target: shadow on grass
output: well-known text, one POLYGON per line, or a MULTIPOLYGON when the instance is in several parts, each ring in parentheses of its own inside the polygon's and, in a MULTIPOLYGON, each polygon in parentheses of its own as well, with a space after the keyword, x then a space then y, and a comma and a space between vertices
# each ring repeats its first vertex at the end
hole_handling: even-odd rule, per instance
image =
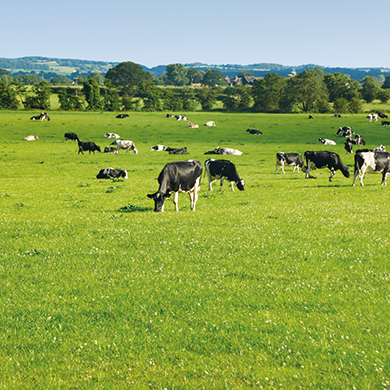
POLYGON ((153 208, 149 207, 143 207, 131 204, 129 204, 127 205, 122 207, 117 211, 125 213, 136 212, 148 212, 153 211, 153 208))

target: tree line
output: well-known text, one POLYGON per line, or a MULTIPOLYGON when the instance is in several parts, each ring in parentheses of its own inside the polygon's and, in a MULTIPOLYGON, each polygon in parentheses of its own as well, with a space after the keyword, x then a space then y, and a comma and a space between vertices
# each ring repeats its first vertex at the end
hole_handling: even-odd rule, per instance
POLYGON ((377 99, 384 103, 390 101, 390 76, 386 77, 382 85, 371 76, 365 77, 360 83, 341 73, 325 73, 322 68, 307 69, 293 77, 287 78, 275 73, 268 73, 262 78, 255 81, 251 87, 240 84, 232 86, 228 85, 220 71, 208 69, 204 72, 193 68, 186 68, 181 64, 168 64, 166 75, 154 78, 151 73, 143 70, 141 66, 131 62, 123 62, 111 68, 105 75, 94 71, 88 76, 78 76, 76 81, 67 81, 58 77, 50 82, 29 77, 34 75, 13 76, 7 71, 0 68, 0 109, 15 110, 22 106, 27 109, 50 110, 50 95, 57 92, 60 110, 148 111, 194 111, 200 106, 202 110, 211 110, 222 106, 225 111, 264 112, 317 112, 356 113, 362 111, 362 101, 369 103, 377 99))

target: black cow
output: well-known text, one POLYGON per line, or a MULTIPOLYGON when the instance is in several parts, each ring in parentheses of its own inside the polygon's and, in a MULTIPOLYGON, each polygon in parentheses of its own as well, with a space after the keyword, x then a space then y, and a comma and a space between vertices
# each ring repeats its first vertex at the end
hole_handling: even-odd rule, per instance
POLYGON ((159 212, 164 212, 164 207, 165 199, 170 197, 173 192, 174 194, 174 198, 173 202, 175 206, 175 210, 178 211, 178 192, 189 193, 191 204, 191 210, 195 211, 195 207, 198 196, 202 171, 202 164, 196 160, 190 160, 186 161, 176 161, 166 164, 158 177, 159 187, 158 191, 156 193, 146 195, 155 201, 155 206, 154 211, 159 212))
POLYGON ((168 148, 165 150, 169 151, 169 154, 186 154, 187 152, 187 148, 185 147, 180 148, 176 149, 168 148))
POLYGON ((363 182, 363 178, 365 173, 382 173, 382 180, 381 185, 386 185, 386 175, 390 173, 390 153, 384 152, 377 152, 362 150, 357 150, 354 159, 354 176, 352 186, 355 186, 355 182, 358 175, 361 186, 364 186, 363 182))
POLYGON ((38 116, 33 116, 29 119, 32 120, 40 120, 41 119, 41 115, 36 115, 38 116))
POLYGON ((80 141, 78 137, 75 133, 65 133, 64 136, 63 142, 65 141, 67 142, 68 140, 72 140, 73 143, 74 140, 79 141, 80 141))
POLYGON ((130 116, 127 114, 120 114, 116 116, 116 118, 123 119, 127 118, 128 117, 130 116))
POLYGON ((381 112, 378 111, 376 112, 379 117, 383 119, 388 119, 388 116, 385 114, 381 112))
POLYGON ((381 121, 381 125, 384 126, 390 126, 390 122, 388 121, 381 121))
POLYGON ((319 169, 327 167, 331 170, 331 174, 328 181, 332 181, 333 176, 335 175, 335 171, 340 170, 346 178, 350 178, 350 173, 348 167, 345 166, 341 160, 338 154, 328 151, 305 151, 304 155, 306 162, 307 167, 306 170, 306 178, 310 177, 310 169, 319 169))
POLYGON ((106 169, 101 169, 99 173, 96 176, 97 179, 101 179, 118 178, 123 177, 124 179, 128 179, 127 171, 125 170, 119 170, 112 168, 104 168, 106 169))
POLYGON ((296 169, 299 174, 299 168, 300 166, 305 173, 305 168, 303 160, 301 154, 295 153, 290 153, 278 152, 276 155, 276 159, 275 172, 277 172, 278 165, 279 166, 281 166, 281 169, 283 173, 285 173, 284 169, 284 165, 294 166, 293 173, 294 173, 296 169))
POLYGON ((93 142, 82 142, 78 140, 78 144, 79 148, 78 155, 81 151, 82 155, 84 151, 89 151, 89 155, 91 152, 92 151, 95 155, 95 151, 97 151, 101 152, 100 146, 98 146, 93 142))
POLYGON ((212 184, 215 180, 220 179, 220 191, 221 191, 224 179, 228 180, 230 182, 232 191, 234 191, 233 183, 235 183, 240 191, 244 191, 244 181, 240 179, 239 175, 234 164, 227 160, 221 160, 209 159, 205 161, 205 176, 207 173, 209 184, 209 190, 212 191, 212 184))
POLYGON ((106 146, 104 150, 104 153, 113 153, 118 154, 118 152, 117 148, 108 146, 106 146))
POLYGON ((253 129, 247 129, 246 132, 248 132, 253 135, 262 135, 263 133, 261 131, 253 129))

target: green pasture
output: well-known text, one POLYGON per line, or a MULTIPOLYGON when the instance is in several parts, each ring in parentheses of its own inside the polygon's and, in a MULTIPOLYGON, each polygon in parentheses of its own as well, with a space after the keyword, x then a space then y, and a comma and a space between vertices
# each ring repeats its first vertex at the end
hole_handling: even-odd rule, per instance
POLYGON ((167 118, 165 113, 131 113, 129 119, 115 119, 116 113, 50 113, 51 122, 29 121, 37 112, 0 112, 0 204, 0 273, 1 277, 0 386, 7 389, 84 389, 128 388, 133 389, 380 389, 389 387, 390 350, 389 187, 380 185, 381 175, 366 175, 363 186, 352 187, 353 155, 345 155, 342 138, 334 136, 339 126, 348 126, 366 138, 368 148, 390 144, 390 128, 366 121, 363 114, 331 118, 331 114, 315 115, 314 121, 302 114, 259 114, 185 113, 190 121, 200 125, 200 129, 189 129, 186 123, 167 118), (179 212, 175 212, 172 200, 167 201, 164 213, 153 213, 153 201, 145 196, 158 190, 157 176, 168 161, 194 159, 204 162, 209 156, 203 154, 217 147, 233 147, 245 153, 241 156, 228 156, 245 182, 245 192, 231 191, 227 182, 220 193, 216 182, 211 193, 203 176, 195 213, 190 211, 189 196, 179 194, 179 212), (275 155, 278 151, 303 153, 307 150, 334 150, 352 171, 348 180, 339 171, 330 183, 328 170, 315 170, 310 180, 286 167, 286 174, 275 174, 275 155), (82 141, 93 141, 103 148, 113 142, 102 135, 112 131, 134 142, 140 154, 77 154, 77 144, 63 141, 64 132, 76 132, 82 141), (128 169, 129 180, 96 180, 96 174, 104 167, 128 169), (162 152, 148 152, 155 144, 189 148, 186 156, 175 156, 162 152), (336 140, 337 146, 325 146, 315 141, 320 137, 336 140), (262 130, 263 136, 248 135, 247 128, 262 130), (39 135, 37 142, 23 141, 27 135, 39 135), (208 120, 216 121, 216 128, 202 126, 208 120))

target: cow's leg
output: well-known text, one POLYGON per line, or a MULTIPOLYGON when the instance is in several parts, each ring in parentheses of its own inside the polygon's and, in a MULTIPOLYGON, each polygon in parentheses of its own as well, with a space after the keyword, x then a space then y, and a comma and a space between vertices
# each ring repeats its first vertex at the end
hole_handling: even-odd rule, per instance
POLYGON ((221 177, 220 182, 220 187, 219 191, 223 190, 222 189, 223 181, 224 181, 224 177, 221 177))
POLYGON ((180 210, 178 208, 178 192, 175 192, 173 200, 173 202, 175 206, 175 211, 176 211, 180 210))
POLYGON ((355 186, 355 182, 358 175, 358 171, 356 170, 355 169, 354 174, 352 186, 355 186))
POLYGON ((329 178, 330 183, 331 182, 333 177, 334 177, 335 173, 335 171, 333 167, 331 169, 330 167, 331 174, 329 178))
POLYGON ((389 172, 389 169, 387 168, 385 168, 383 172, 382 180, 381 185, 386 185, 386 177, 389 172))
POLYGON ((231 190, 234 191, 234 181, 231 181, 230 184, 231 186, 231 190))
POLYGON ((309 178, 310 174, 310 163, 308 160, 307 164, 307 168, 305 177, 306 179, 309 178))
POLYGON ((360 185, 363 186, 364 186, 363 182, 363 178, 365 174, 366 170, 366 167, 363 166, 360 171, 359 173, 359 177, 360 185))

